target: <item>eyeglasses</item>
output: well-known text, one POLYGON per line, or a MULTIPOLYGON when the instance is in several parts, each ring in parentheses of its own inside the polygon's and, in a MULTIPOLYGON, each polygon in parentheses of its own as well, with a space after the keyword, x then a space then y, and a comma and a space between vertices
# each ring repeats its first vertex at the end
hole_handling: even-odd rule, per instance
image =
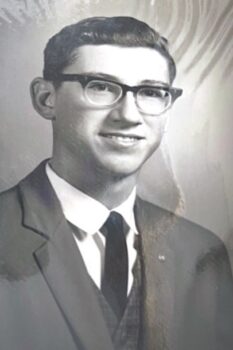
POLYGON ((154 85, 147 85, 131 86, 117 82, 90 75, 78 74, 61 74, 56 77, 56 82, 68 81, 71 82, 79 81, 84 91, 85 97, 89 103, 97 107, 102 108, 112 107, 118 103, 125 95, 129 91, 133 92, 136 102, 137 107, 142 113, 154 116, 160 115, 170 108, 177 98, 182 95, 182 89, 180 89, 168 86, 163 86, 162 84, 154 85))

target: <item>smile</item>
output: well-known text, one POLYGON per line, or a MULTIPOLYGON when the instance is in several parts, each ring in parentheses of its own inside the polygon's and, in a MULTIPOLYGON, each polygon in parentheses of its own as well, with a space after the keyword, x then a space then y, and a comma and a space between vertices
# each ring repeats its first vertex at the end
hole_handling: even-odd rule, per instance
POLYGON ((101 134, 101 136, 109 140, 110 142, 115 143, 121 145, 128 145, 128 146, 136 144, 145 138, 137 135, 133 135, 115 134, 101 134))

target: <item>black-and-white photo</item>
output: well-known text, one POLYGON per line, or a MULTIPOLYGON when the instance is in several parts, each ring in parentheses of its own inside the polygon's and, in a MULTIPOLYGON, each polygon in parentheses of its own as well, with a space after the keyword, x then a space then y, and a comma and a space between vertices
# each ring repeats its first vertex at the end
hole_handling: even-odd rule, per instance
POLYGON ((1 117, 0 142, 0 350, 232 350, 233 346, 233 228, 232 101, 233 48, 231 44, 233 1, 192 0, 96 0, 0 0, 0 66, 1 72, 0 105, 1 117))

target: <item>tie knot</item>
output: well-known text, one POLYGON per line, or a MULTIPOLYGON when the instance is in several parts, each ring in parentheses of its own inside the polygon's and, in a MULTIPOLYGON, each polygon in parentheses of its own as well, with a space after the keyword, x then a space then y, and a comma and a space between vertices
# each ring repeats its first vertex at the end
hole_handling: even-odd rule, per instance
POLYGON ((121 214, 118 213, 114 211, 111 211, 107 219, 101 229, 101 231, 104 235, 106 237, 109 232, 112 232, 117 230, 119 233, 119 231, 123 232, 124 230, 123 224, 124 220, 121 214))
POLYGON ((110 214, 106 222, 106 224, 110 224, 109 223, 116 225, 122 225, 123 223, 123 219, 122 215, 115 211, 111 211, 113 212, 110 212, 110 214))

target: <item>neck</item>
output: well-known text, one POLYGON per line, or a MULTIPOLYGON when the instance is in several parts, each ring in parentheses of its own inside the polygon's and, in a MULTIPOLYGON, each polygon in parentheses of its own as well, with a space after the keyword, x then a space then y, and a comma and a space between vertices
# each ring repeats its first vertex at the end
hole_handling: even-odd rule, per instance
POLYGON ((52 168, 57 174, 59 176, 75 187, 100 202, 104 205, 109 209, 116 207, 126 200, 136 185, 137 175, 133 174, 134 175, 123 176, 114 174, 109 171, 101 169, 95 169, 95 171, 86 172, 81 169, 73 163, 71 168, 66 166, 62 163, 51 158, 50 164, 52 168))

